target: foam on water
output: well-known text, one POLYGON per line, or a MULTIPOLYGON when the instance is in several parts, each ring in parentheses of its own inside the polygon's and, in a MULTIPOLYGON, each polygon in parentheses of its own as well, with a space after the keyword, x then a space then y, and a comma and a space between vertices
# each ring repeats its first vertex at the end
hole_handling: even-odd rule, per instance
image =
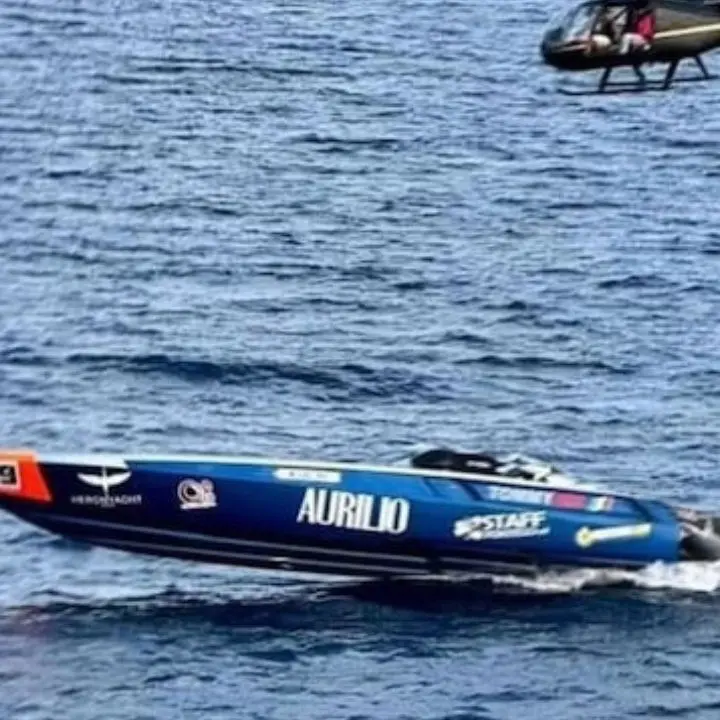
POLYGON ((535 578, 527 578, 516 576, 493 576, 493 583, 498 587, 515 587, 542 593, 570 593, 589 588, 597 588, 617 586, 626 586, 654 590, 672 590, 696 593, 715 593, 720 587, 720 561, 714 562, 689 562, 672 564, 656 563, 640 570, 629 570, 581 569, 564 572, 547 572, 535 578))

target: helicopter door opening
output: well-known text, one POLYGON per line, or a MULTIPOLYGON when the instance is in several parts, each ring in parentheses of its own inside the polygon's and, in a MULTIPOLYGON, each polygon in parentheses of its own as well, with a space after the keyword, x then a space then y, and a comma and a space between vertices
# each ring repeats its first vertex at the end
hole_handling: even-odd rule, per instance
POLYGON ((627 6, 612 6, 602 2, 590 2, 579 6, 568 15, 563 26, 563 42, 588 41, 592 38, 595 46, 602 47, 606 43, 600 42, 601 38, 608 38, 606 46, 615 45, 619 40, 625 27, 627 19, 627 6))

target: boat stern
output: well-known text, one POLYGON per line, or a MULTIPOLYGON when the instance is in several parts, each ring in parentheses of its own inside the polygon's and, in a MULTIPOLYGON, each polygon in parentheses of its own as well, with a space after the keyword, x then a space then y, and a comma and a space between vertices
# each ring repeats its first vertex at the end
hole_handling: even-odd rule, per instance
POLYGON ((676 513, 682 529, 681 548, 682 559, 694 561, 713 561, 720 560, 720 516, 701 513, 687 508, 677 508, 676 513))

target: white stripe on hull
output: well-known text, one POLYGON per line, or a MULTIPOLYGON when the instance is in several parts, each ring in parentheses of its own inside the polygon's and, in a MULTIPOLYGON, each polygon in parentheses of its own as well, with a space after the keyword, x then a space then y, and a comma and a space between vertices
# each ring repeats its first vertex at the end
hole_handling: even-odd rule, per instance
MULTIPOLYGON (((589 484, 575 484, 540 482, 509 476, 486 475, 428 468, 418 468, 399 466, 383 466, 333 462, 259 458, 259 457, 196 455, 127 455, 123 456, 101 455, 83 455, 43 454, 38 458, 41 463, 88 467, 106 467, 119 468, 126 467, 127 463, 221 465, 251 465, 267 467, 271 471, 277 468, 296 468, 370 473, 443 479, 450 479, 531 487, 540 487, 550 490, 558 490, 598 493, 602 490, 589 484)), ((203 471, 211 475, 209 467, 203 471)))

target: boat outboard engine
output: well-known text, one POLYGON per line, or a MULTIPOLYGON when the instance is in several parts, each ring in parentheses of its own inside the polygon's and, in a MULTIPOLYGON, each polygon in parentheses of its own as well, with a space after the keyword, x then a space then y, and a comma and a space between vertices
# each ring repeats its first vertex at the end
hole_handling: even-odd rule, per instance
POLYGON ((699 561, 706 560, 720 560, 720 518, 701 514, 693 510, 682 508, 676 508, 676 514, 682 526, 683 534, 681 541, 681 548, 685 559, 699 561))

